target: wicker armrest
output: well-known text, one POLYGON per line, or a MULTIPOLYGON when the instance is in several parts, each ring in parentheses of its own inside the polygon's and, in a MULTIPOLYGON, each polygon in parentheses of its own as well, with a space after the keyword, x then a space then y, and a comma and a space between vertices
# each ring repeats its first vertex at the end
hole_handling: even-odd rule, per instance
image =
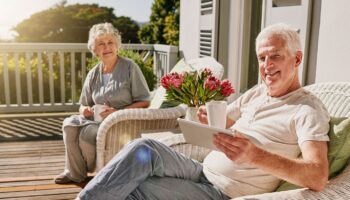
POLYGON ((97 136, 96 149, 97 153, 96 160, 96 166, 97 172, 122 148, 124 144, 136 138, 139 138, 142 131, 150 129, 154 130, 159 129, 170 129, 178 127, 177 118, 181 117, 185 115, 185 111, 184 107, 178 106, 173 108, 161 109, 129 109, 121 110, 110 115, 102 122, 99 128, 97 136))

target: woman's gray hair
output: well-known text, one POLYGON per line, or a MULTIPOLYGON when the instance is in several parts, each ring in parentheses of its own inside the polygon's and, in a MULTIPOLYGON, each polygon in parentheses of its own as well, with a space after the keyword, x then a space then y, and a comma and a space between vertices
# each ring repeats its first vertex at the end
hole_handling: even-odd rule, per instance
POLYGON ((289 25, 282 23, 277 23, 279 24, 274 24, 267 27, 262 30, 259 34, 256 39, 256 52, 258 55, 258 50, 259 46, 262 41, 262 40, 266 39, 270 37, 277 37, 282 39, 285 41, 285 45, 290 52, 292 53, 296 53, 297 51, 301 51, 301 44, 299 35, 297 31, 298 30, 294 28, 289 25))
POLYGON ((99 23, 101 24, 96 24, 92 26, 89 32, 89 37, 87 46, 91 53, 95 56, 95 42, 96 38, 97 38, 104 35, 111 35, 115 38, 116 44, 117 49, 119 49, 121 45, 121 37, 118 30, 110 23, 99 23))

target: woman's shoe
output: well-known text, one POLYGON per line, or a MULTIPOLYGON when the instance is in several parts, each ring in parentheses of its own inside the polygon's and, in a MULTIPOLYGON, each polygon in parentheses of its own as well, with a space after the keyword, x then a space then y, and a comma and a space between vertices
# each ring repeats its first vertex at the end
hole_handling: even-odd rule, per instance
POLYGON ((65 184, 75 182, 73 181, 72 180, 67 177, 69 176, 67 176, 63 173, 61 173, 61 174, 55 177, 54 180, 56 184, 65 184))

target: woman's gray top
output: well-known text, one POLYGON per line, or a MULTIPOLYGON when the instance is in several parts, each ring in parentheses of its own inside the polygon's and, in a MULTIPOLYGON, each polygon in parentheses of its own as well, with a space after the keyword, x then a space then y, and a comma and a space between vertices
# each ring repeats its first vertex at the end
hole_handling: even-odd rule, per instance
POLYGON ((134 62, 129 59, 121 57, 118 57, 118 61, 113 71, 111 77, 106 86, 103 85, 102 63, 97 64, 93 69, 89 71, 82 89, 82 92, 80 98, 80 104, 86 106, 92 106, 96 104, 105 104, 114 108, 119 109, 123 108, 135 102, 140 101, 145 101, 150 99, 150 94, 148 86, 146 81, 140 69, 134 62))
MULTIPOLYGON (((104 104, 117 109, 121 109, 137 101, 145 101, 150 100, 150 92, 146 81, 139 67, 130 59, 118 56, 117 64, 111 74, 110 80, 104 85, 102 72, 103 64, 100 62, 92 69, 88 73, 81 92, 80 103, 82 105, 91 107, 96 104, 104 104)), ((95 123, 90 119, 86 119, 81 115, 75 115, 65 120, 64 125, 82 126, 91 123, 95 123)))

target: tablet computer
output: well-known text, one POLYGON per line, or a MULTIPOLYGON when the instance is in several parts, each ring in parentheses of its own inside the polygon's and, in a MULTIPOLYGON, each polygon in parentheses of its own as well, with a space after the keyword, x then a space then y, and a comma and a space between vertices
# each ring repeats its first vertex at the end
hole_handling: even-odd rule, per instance
POLYGON ((210 125, 203 124, 198 122, 190 121, 184 119, 178 118, 178 121, 180 128, 187 143, 190 143, 199 146, 208 148, 213 150, 217 150, 217 149, 213 143, 213 135, 219 132, 227 134, 233 136, 234 134, 233 130, 228 129, 224 129, 208 126, 210 125))

